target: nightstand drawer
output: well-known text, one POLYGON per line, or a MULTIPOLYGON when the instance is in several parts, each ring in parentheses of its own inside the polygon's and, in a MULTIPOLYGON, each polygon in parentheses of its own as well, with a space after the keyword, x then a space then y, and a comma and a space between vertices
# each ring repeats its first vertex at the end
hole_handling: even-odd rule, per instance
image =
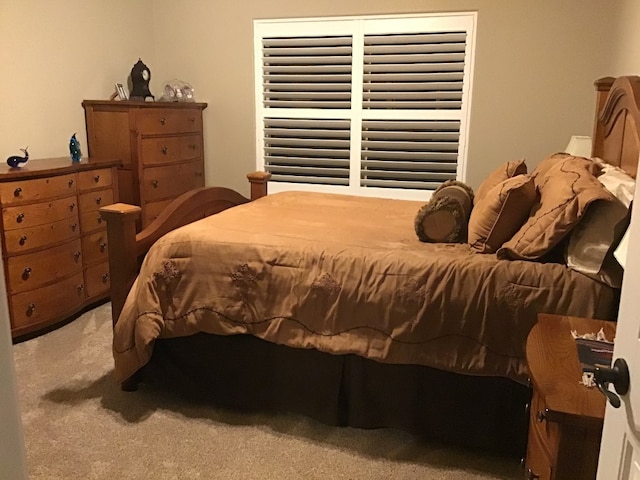
POLYGON ((552 478, 552 466, 554 463, 546 454, 542 440, 537 429, 533 428, 529 431, 527 450, 527 453, 525 465, 525 479, 532 478, 530 479, 549 480, 552 478))

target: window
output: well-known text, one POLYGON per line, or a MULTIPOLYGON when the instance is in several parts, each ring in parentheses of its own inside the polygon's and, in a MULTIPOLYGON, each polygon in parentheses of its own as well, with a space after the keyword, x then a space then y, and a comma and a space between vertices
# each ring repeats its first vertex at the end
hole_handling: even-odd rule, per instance
POLYGON ((291 189, 339 192, 360 195, 423 199, 448 178, 464 180, 476 13, 400 17, 355 17, 332 19, 255 20, 255 62, 257 133, 257 167, 272 173, 271 191, 291 189))

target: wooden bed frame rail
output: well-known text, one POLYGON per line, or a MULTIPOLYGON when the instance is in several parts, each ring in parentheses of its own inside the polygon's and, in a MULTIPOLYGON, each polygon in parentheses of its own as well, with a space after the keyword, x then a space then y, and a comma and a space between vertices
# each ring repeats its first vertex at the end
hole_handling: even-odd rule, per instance
POLYGON ((107 223, 108 247, 110 251, 109 262, 111 289, 112 319, 115 324, 123 307, 128 293, 138 273, 141 261, 151 245, 163 235, 174 229, 238 205, 252 201, 267 195, 267 183, 272 174, 265 172, 254 172, 247 175, 251 187, 250 200, 231 189, 220 187, 204 187, 187 192, 176 199, 146 228, 140 232, 136 233, 136 224, 141 212, 141 207, 122 203, 113 204, 100 209, 100 215, 107 223))

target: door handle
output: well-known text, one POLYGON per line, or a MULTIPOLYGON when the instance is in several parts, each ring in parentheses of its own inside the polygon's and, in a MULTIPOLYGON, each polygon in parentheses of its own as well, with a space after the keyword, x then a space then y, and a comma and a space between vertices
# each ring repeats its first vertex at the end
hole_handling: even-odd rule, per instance
POLYGON ((609 383, 612 383, 616 391, 620 395, 625 395, 629 390, 630 380, 627 362, 621 358, 616 359, 612 368, 606 368, 596 367, 594 371, 594 379, 597 386, 614 408, 619 408, 621 404, 620 397, 607 388, 609 383))

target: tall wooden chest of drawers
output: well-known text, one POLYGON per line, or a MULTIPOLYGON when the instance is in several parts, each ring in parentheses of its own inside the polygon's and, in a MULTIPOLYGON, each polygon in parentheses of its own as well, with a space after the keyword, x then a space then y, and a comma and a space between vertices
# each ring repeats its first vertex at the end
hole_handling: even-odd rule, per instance
POLYGON ((110 286, 109 280, 106 226, 101 220, 98 208, 117 202, 116 160, 94 161, 88 158, 74 165, 68 157, 51 159, 31 160, 20 169, 12 169, 7 166, 0 168, 0 208, 2 212, 2 247, 12 335, 15 338, 34 333, 63 321, 86 306, 108 297, 110 286))
POLYGON ((121 162, 118 172, 118 180, 121 201, 142 207, 140 227, 144 228, 153 221, 171 201, 183 193, 204 185, 203 111, 207 103, 166 102, 103 101, 84 100, 88 147, 90 156, 105 158, 120 158, 121 162))

